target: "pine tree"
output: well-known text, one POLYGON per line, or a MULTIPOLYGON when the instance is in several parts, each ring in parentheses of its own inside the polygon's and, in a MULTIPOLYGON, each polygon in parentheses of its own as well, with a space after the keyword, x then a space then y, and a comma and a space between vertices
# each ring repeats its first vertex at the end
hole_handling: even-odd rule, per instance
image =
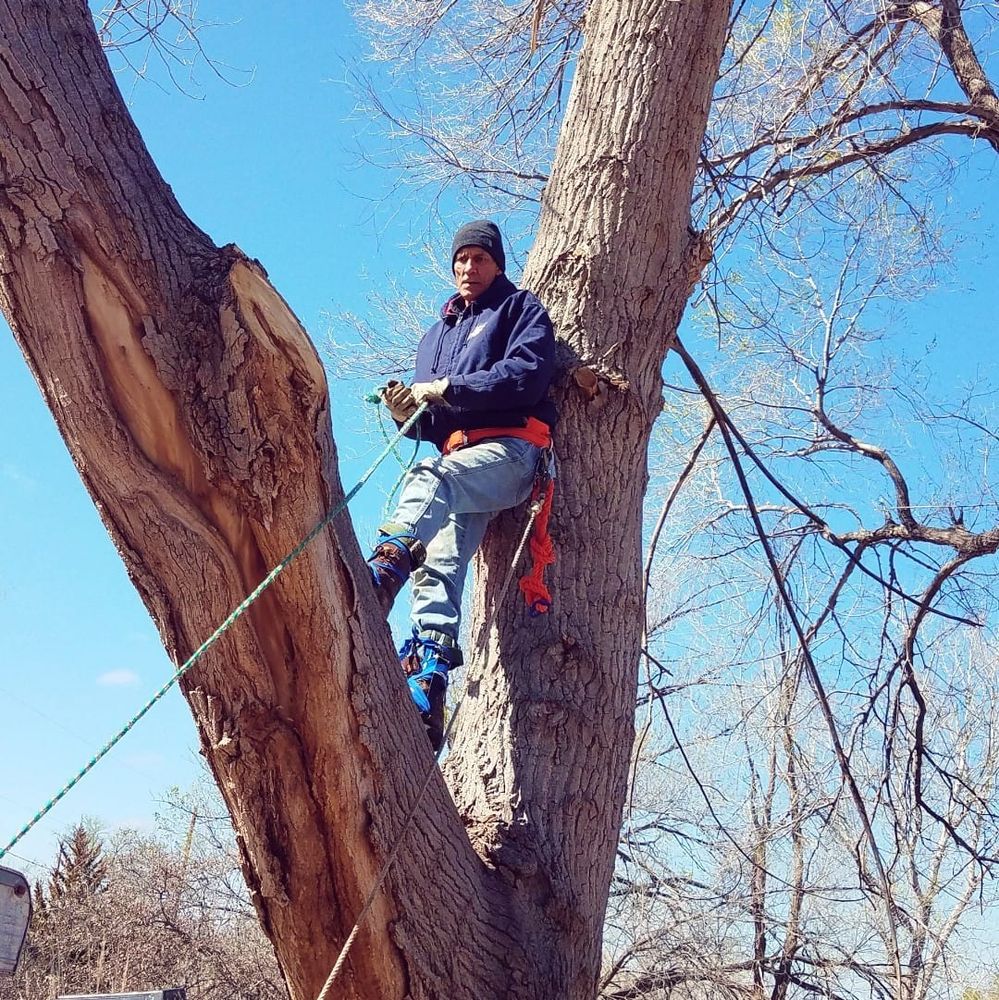
POLYGON ((60 839, 57 861, 49 879, 48 894, 50 903, 59 900, 76 900, 105 891, 107 887, 107 869, 102 841, 95 830, 80 821, 67 836, 60 839))

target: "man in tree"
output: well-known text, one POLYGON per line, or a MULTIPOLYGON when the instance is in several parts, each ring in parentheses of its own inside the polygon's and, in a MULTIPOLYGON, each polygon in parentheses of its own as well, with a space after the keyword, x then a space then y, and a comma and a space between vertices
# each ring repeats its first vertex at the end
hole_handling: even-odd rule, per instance
MULTIPOLYGON (((641 526, 650 433, 662 410, 662 366, 703 255, 691 235, 691 192, 733 6, 729 0, 655 4, 609 0, 586 5, 586 43, 572 59, 571 87, 524 280, 551 309, 567 352, 606 366, 610 389, 595 408, 568 383, 558 429, 564 437, 559 610, 524 629, 522 615, 497 604, 499 574, 480 588, 477 606, 493 615, 474 651, 491 669, 464 714, 448 776, 420 784, 406 753, 417 719, 386 732, 401 693, 390 684, 389 637, 376 602, 356 593, 362 565, 349 519, 337 518, 314 542, 313 555, 274 582, 275 613, 247 614, 181 682, 237 829, 249 889, 295 1000, 315 1000, 387 859, 398 858, 343 970, 346 997, 591 1000, 598 990, 603 922, 629 778, 642 624, 641 526), (454 881, 430 894, 445 856, 454 881), (424 835, 397 839, 412 818, 424 835)), ((100 48, 91 8, 81 0, 52 4, 6 0, 0 23, 0 187, 0 304, 171 657, 181 662, 341 497, 325 372, 304 331, 259 265, 232 246, 218 247, 184 214, 144 148, 100 48)), ((483 547, 488 570, 507 571, 517 539, 497 536, 483 547)))
POLYGON ((494 223, 479 219, 459 228, 452 243, 452 263, 457 293, 445 302, 439 319, 424 335, 418 347, 413 385, 391 382, 382 395, 394 419, 401 425, 425 402, 429 406, 408 434, 432 441, 442 454, 417 463, 407 476, 393 519, 380 527, 380 539, 369 561, 381 602, 387 611, 406 580, 413 573, 413 634, 399 650, 413 699, 420 711, 435 752, 443 742, 443 709, 449 669, 463 662, 458 642, 462 593, 469 561, 480 544, 490 517, 528 498, 557 416, 548 393, 554 370, 555 340, 548 312, 531 292, 517 289, 504 274, 505 256, 500 230, 494 223))

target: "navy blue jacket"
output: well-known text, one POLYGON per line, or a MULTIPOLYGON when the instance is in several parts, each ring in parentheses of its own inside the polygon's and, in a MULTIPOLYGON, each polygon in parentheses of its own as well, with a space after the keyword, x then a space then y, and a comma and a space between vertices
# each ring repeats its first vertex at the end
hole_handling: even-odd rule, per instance
MULTIPOLYGON (((419 423, 419 436, 441 447, 452 431, 491 427, 524 426, 531 415, 554 427, 557 416, 554 404, 547 398, 555 367, 555 341, 551 321, 543 305, 530 291, 519 290, 501 273, 481 296, 466 307, 459 295, 453 296, 443 306, 440 318, 424 335, 418 346, 414 382, 427 382, 446 377, 451 382, 445 395, 448 405, 431 405, 419 423)), ((412 428, 408 436, 417 437, 417 428, 412 428)))

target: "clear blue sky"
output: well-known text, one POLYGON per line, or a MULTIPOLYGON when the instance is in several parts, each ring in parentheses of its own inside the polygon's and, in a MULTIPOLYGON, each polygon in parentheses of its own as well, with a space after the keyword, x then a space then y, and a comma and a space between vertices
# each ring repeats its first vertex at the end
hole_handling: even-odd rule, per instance
MULTIPOLYGON (((348 309, 363 314, 371 293, 389 273, 406 277, 424 261, 410 259, 397 248, 427 232, 428 214, 417 202, 384 202, 394 177, 360 164, 357 145, 373 127, 354 111, 354 97, 342 81, 362 47, 340 3, 249 4, 215 0, 212 15, 231 23, 203 36, 210 54, 234 67, 253 68, 253 80, 241 88, 221 84, 202 66, 203 100, 145 82, 130 90, 132 112, 165 178, 190 216, 220 244, 232 241, 264 263, 273 282, 317 339, 325 335, 324 310, 348 309)), ((0 319, 0 675, 0 845, 16 830, 167 677, 172 668, 53 426, 9 332, 0 319)), ((51 859, 56 835, 85 813, 110 824, 149 824, 166 787, 190 782, 197 768, 194 726, 181 696, 174 691, 15 851, 39 862, 51 859)), ((993 320, 986 312, 988 295, 969 296, 958 290, 937 296, 910 314, 913 333, 951 338, 988 360, 995 357, 993 320)), ((375 451, 378 442, 360 435, 365 405, 352 390, 335 401, 334 420, 345 484, 352 483, 375 451)), ((996 170, 991 166, 965 173, 954 194, 966 215, 978 208, 996 170)), ((995 278, 968 248, 960 277, 963 287, 988 291, 995 278)), ((380 504, 363 500, 362 536, 375 525, 380 504)), ((978 220, 977 236, 987 247, 992 235, 988 218, 978 220)), ((429 284, 423 290, 436 296, 444 291, 429 284)))

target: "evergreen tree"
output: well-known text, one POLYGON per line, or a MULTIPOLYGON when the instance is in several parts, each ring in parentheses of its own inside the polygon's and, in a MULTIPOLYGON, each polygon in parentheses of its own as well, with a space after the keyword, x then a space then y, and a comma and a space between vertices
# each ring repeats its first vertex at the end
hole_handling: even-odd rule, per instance
POLYGON ((60 839, 57 861, 49 880, 48 893, 50 902, 66 899, 75 900, 105 891, 107 887, 107 868, 102 841, 95 830, 80 822, 71 831, 68 835, 60 839))

